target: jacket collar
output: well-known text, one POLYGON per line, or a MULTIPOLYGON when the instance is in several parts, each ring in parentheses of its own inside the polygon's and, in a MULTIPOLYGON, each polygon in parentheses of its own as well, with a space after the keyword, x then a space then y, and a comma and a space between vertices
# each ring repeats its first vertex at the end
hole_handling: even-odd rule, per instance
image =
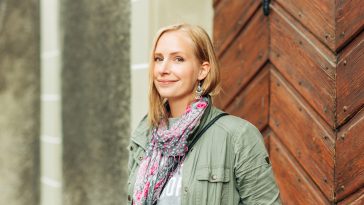
MULTIPOLYGON (((137 144, 145 150, 146 150, 148 142, 150 141, 151 128, 149 126, 147 120, 147 116, 145 116, 140 123, 135 131, 132 135, 131 140, 135 143, 137 144)), ((215 117, 221 113, 222 113, 222 111, 213 106, 212 101, 210 96, 208 96, 208 100, 209 100, 208 106, 205 111, 202 117, 201 118, 200 124, 193 130, 191 135, 189 136, 187 140, 188 142, 192 140, 196 134, 197 133, 204 128, 206 124, 207 124, 215 117)))

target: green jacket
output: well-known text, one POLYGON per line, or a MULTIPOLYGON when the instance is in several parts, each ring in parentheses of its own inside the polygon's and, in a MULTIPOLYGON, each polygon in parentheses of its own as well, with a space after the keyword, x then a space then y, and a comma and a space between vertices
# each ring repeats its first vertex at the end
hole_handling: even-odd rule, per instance
MULTIPOLYGON (((247 121, 231 115, 227 115, 222 117, 217 121, 204 133, 191 150, 186 157, 182 169, 182 193, 181 195, 182 205, 230 205, 247 204, 251 205, 260 204, 264 205, 273 204, 281 204, 279 197, 279 191, 275 182, 268 156, 261 133, 256 127, 247 121)), ((143 119, 138 126, 131 138, 128 168, 129 169, 128 190, 128 204, 131 204, 132 197, 135 180, 140 161, 142 160, 150 137, 149 128, 146 119, 143 119)), ((202 118, 200 124, 196 129, 195 134, 199 130, 222 111, 213 107, 209 107, 202 118)))

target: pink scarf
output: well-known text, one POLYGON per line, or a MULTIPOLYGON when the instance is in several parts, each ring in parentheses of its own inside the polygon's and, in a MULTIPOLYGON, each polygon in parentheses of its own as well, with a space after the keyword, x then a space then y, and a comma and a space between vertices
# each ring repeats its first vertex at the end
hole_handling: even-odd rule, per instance
POLYGON ((186 110, 182 117, 170 127, 162 120, 158 127, 153 128, 151 141, 147 148, 145 156, 141 163, 138 171, 134 188, 133 204, 138 205, 152 205, 157 201, 165 184, 174 173, 183 161, 188 150, 187 143, 187 139, 193 129, 199 125, 202 116, 208 104, 208 97, 203 97, 198 100, 193 102, 186 110))

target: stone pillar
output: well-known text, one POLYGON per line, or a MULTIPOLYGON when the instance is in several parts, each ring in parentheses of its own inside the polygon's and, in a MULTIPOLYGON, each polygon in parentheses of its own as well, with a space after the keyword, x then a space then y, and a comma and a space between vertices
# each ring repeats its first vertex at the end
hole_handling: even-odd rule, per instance
POLYGON ((63 149, 63 165, 64 193, 63 200, 65 205, 105 205, 122 204, 126 201, 127 159, 127 147, 129 140, 130 108, 130 53, 130 0, 108 0, 104 1, 92 0, 75 1, 71 0, 63 0, 61 4, 61 13, 63 34, 62 99, 63 149))
POLYGON ((40 62, 39 31, 39 2, 36 0, 25 0, 20 2, 11 0, 2 0, 0 3, 0 204, 13 205, 35 205, 39 203, 39 146, 40 124, 40 62))

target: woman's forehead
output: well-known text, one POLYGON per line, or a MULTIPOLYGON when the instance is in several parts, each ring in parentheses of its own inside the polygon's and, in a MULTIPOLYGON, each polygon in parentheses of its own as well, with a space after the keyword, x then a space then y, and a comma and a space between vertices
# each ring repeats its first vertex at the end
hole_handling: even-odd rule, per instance
POLYGON ((163 34, 162 34, 158 41, 156 45, 155 52, 153 53, 159 53, 161 54, 166 53, 171 54, 182 53, 187 54, 193 52, 194 47, 193 46, 193 42, 192 40, 186 32, 178 31, 169 31, 163 34))

